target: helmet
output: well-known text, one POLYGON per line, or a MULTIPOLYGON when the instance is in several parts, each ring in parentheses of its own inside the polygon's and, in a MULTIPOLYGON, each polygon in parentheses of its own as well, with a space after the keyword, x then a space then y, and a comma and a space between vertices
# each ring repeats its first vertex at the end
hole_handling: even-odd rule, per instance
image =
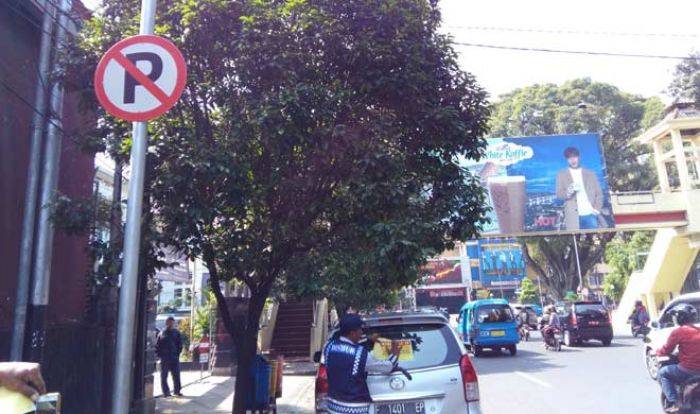
POLYGON ((685 325, 694 323, 698 321, 698 312, 695 307, 689 304, 678 304, 673 307, 670 311, 671 315, 678 325, 685 325))
POLYGON ((641 300, 637 300, 635 303, 635 307, 638 307, 643 306, 643 302, 641 300))

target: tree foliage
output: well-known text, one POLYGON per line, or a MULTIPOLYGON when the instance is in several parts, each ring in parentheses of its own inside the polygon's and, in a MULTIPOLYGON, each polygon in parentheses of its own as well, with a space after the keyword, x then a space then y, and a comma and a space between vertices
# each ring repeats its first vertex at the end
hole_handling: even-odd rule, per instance
POLYGON ((534 304, 538 303, 539 294, 536 286, 531 279, 526 277, 522 280, 520 288, 519 301, 523 304, 534 304))
POLYGON ((619 301, 626 287, 629 278, 638 265, 638 254, 648 252, 651 246, 653 239, 653 232, 646 231, 634 232, 630 237, 619 236, 608 244, 605 253, 605 259, 611 270, 604 280, 603 288, 606 295, 616 301, 619 301))
MULTIPOLYGON (((169 114, 149 124, 154 173, 149 190, 158 224, 168 243, 191 256, 201 256, 207 265, 221 316, 238 349, 238 372, 249 372, 264 302, 273 291, 328 295, 346 301, 363 289, 366 297, 388 291, 416 279, 415 267, 426 257, 474 235, 482 219, 484 196, 476 180, 457 163, 458 154, 477 159, 481 154, 488 113, 485 96, 472 77, 459 69, 449 38, 436 32, 440 19, 436 3, 423 0, 372 1, 284 0, 234 2, 221 0, 171 0, 160 3, 155 32, 176 42, 188 62, 188 82, 182 98, 169 114), (232 319, 218 283, 229 281, 244 283, 252 294, 245 319, 232 319)), ((105 16, 97 16, 87 25, 79 54, 88 73, 111 42, 135 30, 133 1, 107 0, 105 16)), ((246 375, 238 375, 233 411, 241 412, 250 385, 246 375)), ((109 125, 114 121, 105 115, 101 124, 109 125)), ((98 133, 108 136, 116 127, 98 133)))
POLYGON ((693 102, 700 106, 700 52, 693 53, 686 59, 680 62, 676 67, 674 73, 674 78, 667 91, 674 99, 677 102, 693 102))
MULTIPOLYGON (((611 191, 652 190, 656 184, 655 170, 648 162, 648 149, 637 144, 631 140, 642 131, 642 127, 657 122, 662 113, 662 105, 657 98, 646 99, 620 91, 615 86, 586 79, 577 79, 558 85, 551 84, 537 85, 519 89, 500 97, 491 120, 491 136, 517 136, 566 134, 590 132, 600 133, 608 171, 608 179, 611 191)), ((537 272, 550 293, 559 300, 566 291, 576 291, 579 284, 574 244, 572 236, 554 236, 550 237, 530 237, 522 239, 526 260, 537 272)), ((598 235, 577 235, 582 277, 586 275, 603 257, 606 243, 613 237, 608 234, 598 235)))

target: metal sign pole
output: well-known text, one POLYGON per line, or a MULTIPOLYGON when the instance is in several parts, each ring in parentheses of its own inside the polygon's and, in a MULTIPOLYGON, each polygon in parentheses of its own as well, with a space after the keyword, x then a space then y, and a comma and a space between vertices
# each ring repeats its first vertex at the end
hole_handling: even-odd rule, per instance
POLYGON ((576 236, 577 235, 572 235, 573 240, 574 244, 575 258, 576 258, 577 270, 579 281, 580 286, 579 289, 583 289, 584 286, 581 272, 579 256, 578 247, 576 236))
MULTIPOLYGON (((117 337, 113 394, 112 414, 128 414, 130 409, 133 358, 134 350, 135 322, 141 230, 142 204, 147 146, 147 122, 133 122, 133 140, 130 157, 131 171, 128 194, 127 215, 124 244, 124 261, 122 271, 119 299, 119 310, 117 328, 117 337)), ((155 20, 156 0, 142 0, 140 30, 140 34, 152 34, 155 20)))

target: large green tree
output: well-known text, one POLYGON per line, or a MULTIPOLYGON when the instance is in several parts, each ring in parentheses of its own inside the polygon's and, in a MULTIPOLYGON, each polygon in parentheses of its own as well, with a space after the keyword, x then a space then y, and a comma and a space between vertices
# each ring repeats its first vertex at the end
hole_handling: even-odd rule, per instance
MULTIPOLYGON (((204 1, 172 0, 160 3, 155 32, 176 42, 188 63, 188 84, 181 100, 169 114, 149 124, 154 173, 150 188, 154 216, 169 245, 206 261, 220 314, 237 348, 238 371, 233 412, 242 413, 250 385, 248 377, 264 302, 276 288, 283 292, 311 291, 334 296, 333 287, 340 287, 345 293, 365 289, 375 295, 416 280, 415 268, 427 257, 475 234, 483 214, 483 194, 477 182, 458 163, 457 156, 480 157, 488 114, 485 95, 471 76, 460 70, 449 39, 437 32, 440 18, 436 2, 424 0, 371 1, 297 0, 204 1), (219 283, 231 281, 246 284, 251 294, 246 316, 236 320, 230 315, 219 283)), ((104 15, 94 17, 83 34, 77 71, 91 72, 97 59, 116 38, 134 32, 134 1, 106 0, 104 15)), ((105 116, 101 123, 114 122, 105 116)))
MULTIPOLYGON (((500 97, 494 108, 494 114, 491 120, 491 136, 511 136, 565 134, 592 132, 600 133, 608 171, 608 179, 611 191, 651 190, 655 185, 655 170, 647 162, 649 149, 636 144, 632 139, 641 132, 642 125, 647 126, 656 121, 662 112, 663 105, 658 98, 647 99, 620 91, 616 86, 585 79, 577 79, 558 85, 551 84, 537 85, 519 89, 500 97)), ((579 283, 573 236, 552 236, 548 237, 527 237, 522 239, 526 260, 539 275, 551 294, 559 300, 566 291, 576 291, 579 283)), ((581 273, 584 277, 603 257, 606 243, 613 238, 612 234, 590 235, 576 235, 581 273)))
POLYGON ((693 102, 700 106, 700 53, 694 53, 677 65, 674 72, 674 78, 668 89, 668 93, 678 102, 693 102))
POLYGON ((619 301, 623 294, 630 276, 634 270, 638 267, 639 253, 648 253, 653 241, 653 232, 647 231, 638 231, 627 237, 618 237, 607 245, 605 253, 605 259, 611 270, 604 282, 603 288, 606 295, 616 301, 619 301))

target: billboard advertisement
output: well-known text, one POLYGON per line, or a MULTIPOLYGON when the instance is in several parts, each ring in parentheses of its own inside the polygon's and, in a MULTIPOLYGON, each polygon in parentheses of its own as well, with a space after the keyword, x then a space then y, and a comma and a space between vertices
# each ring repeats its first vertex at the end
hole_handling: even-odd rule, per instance
POLYGON ((511 239, 485 239, 479 241, 479 279, 484 287, 491 288, 515 289, 519 287, 522 280, 525 276, 526 269, 522 249, 519 243, 511 239))
POLYGON ((576 134, 571 135, 539 136, 489 139, 484 156, 477 162, 468 159, 463 164, 479 178, 488 195, 488 202, 491 209, 488 217, 491 221, 482 228, 481 235, 489 238, 498 235, 524 235, 590 232, 614 228, 614 222, 611 212, 610 199, 605 166, 599 134, 576 134))
POLYGON ((436 287, 442 285, 447 285, 462 284, 463 282, 460 260, 458 259, 445 259, 441 258, 439 259, 431 260, 421 269, 424 274, 423 281, 425 286, 436 287))

